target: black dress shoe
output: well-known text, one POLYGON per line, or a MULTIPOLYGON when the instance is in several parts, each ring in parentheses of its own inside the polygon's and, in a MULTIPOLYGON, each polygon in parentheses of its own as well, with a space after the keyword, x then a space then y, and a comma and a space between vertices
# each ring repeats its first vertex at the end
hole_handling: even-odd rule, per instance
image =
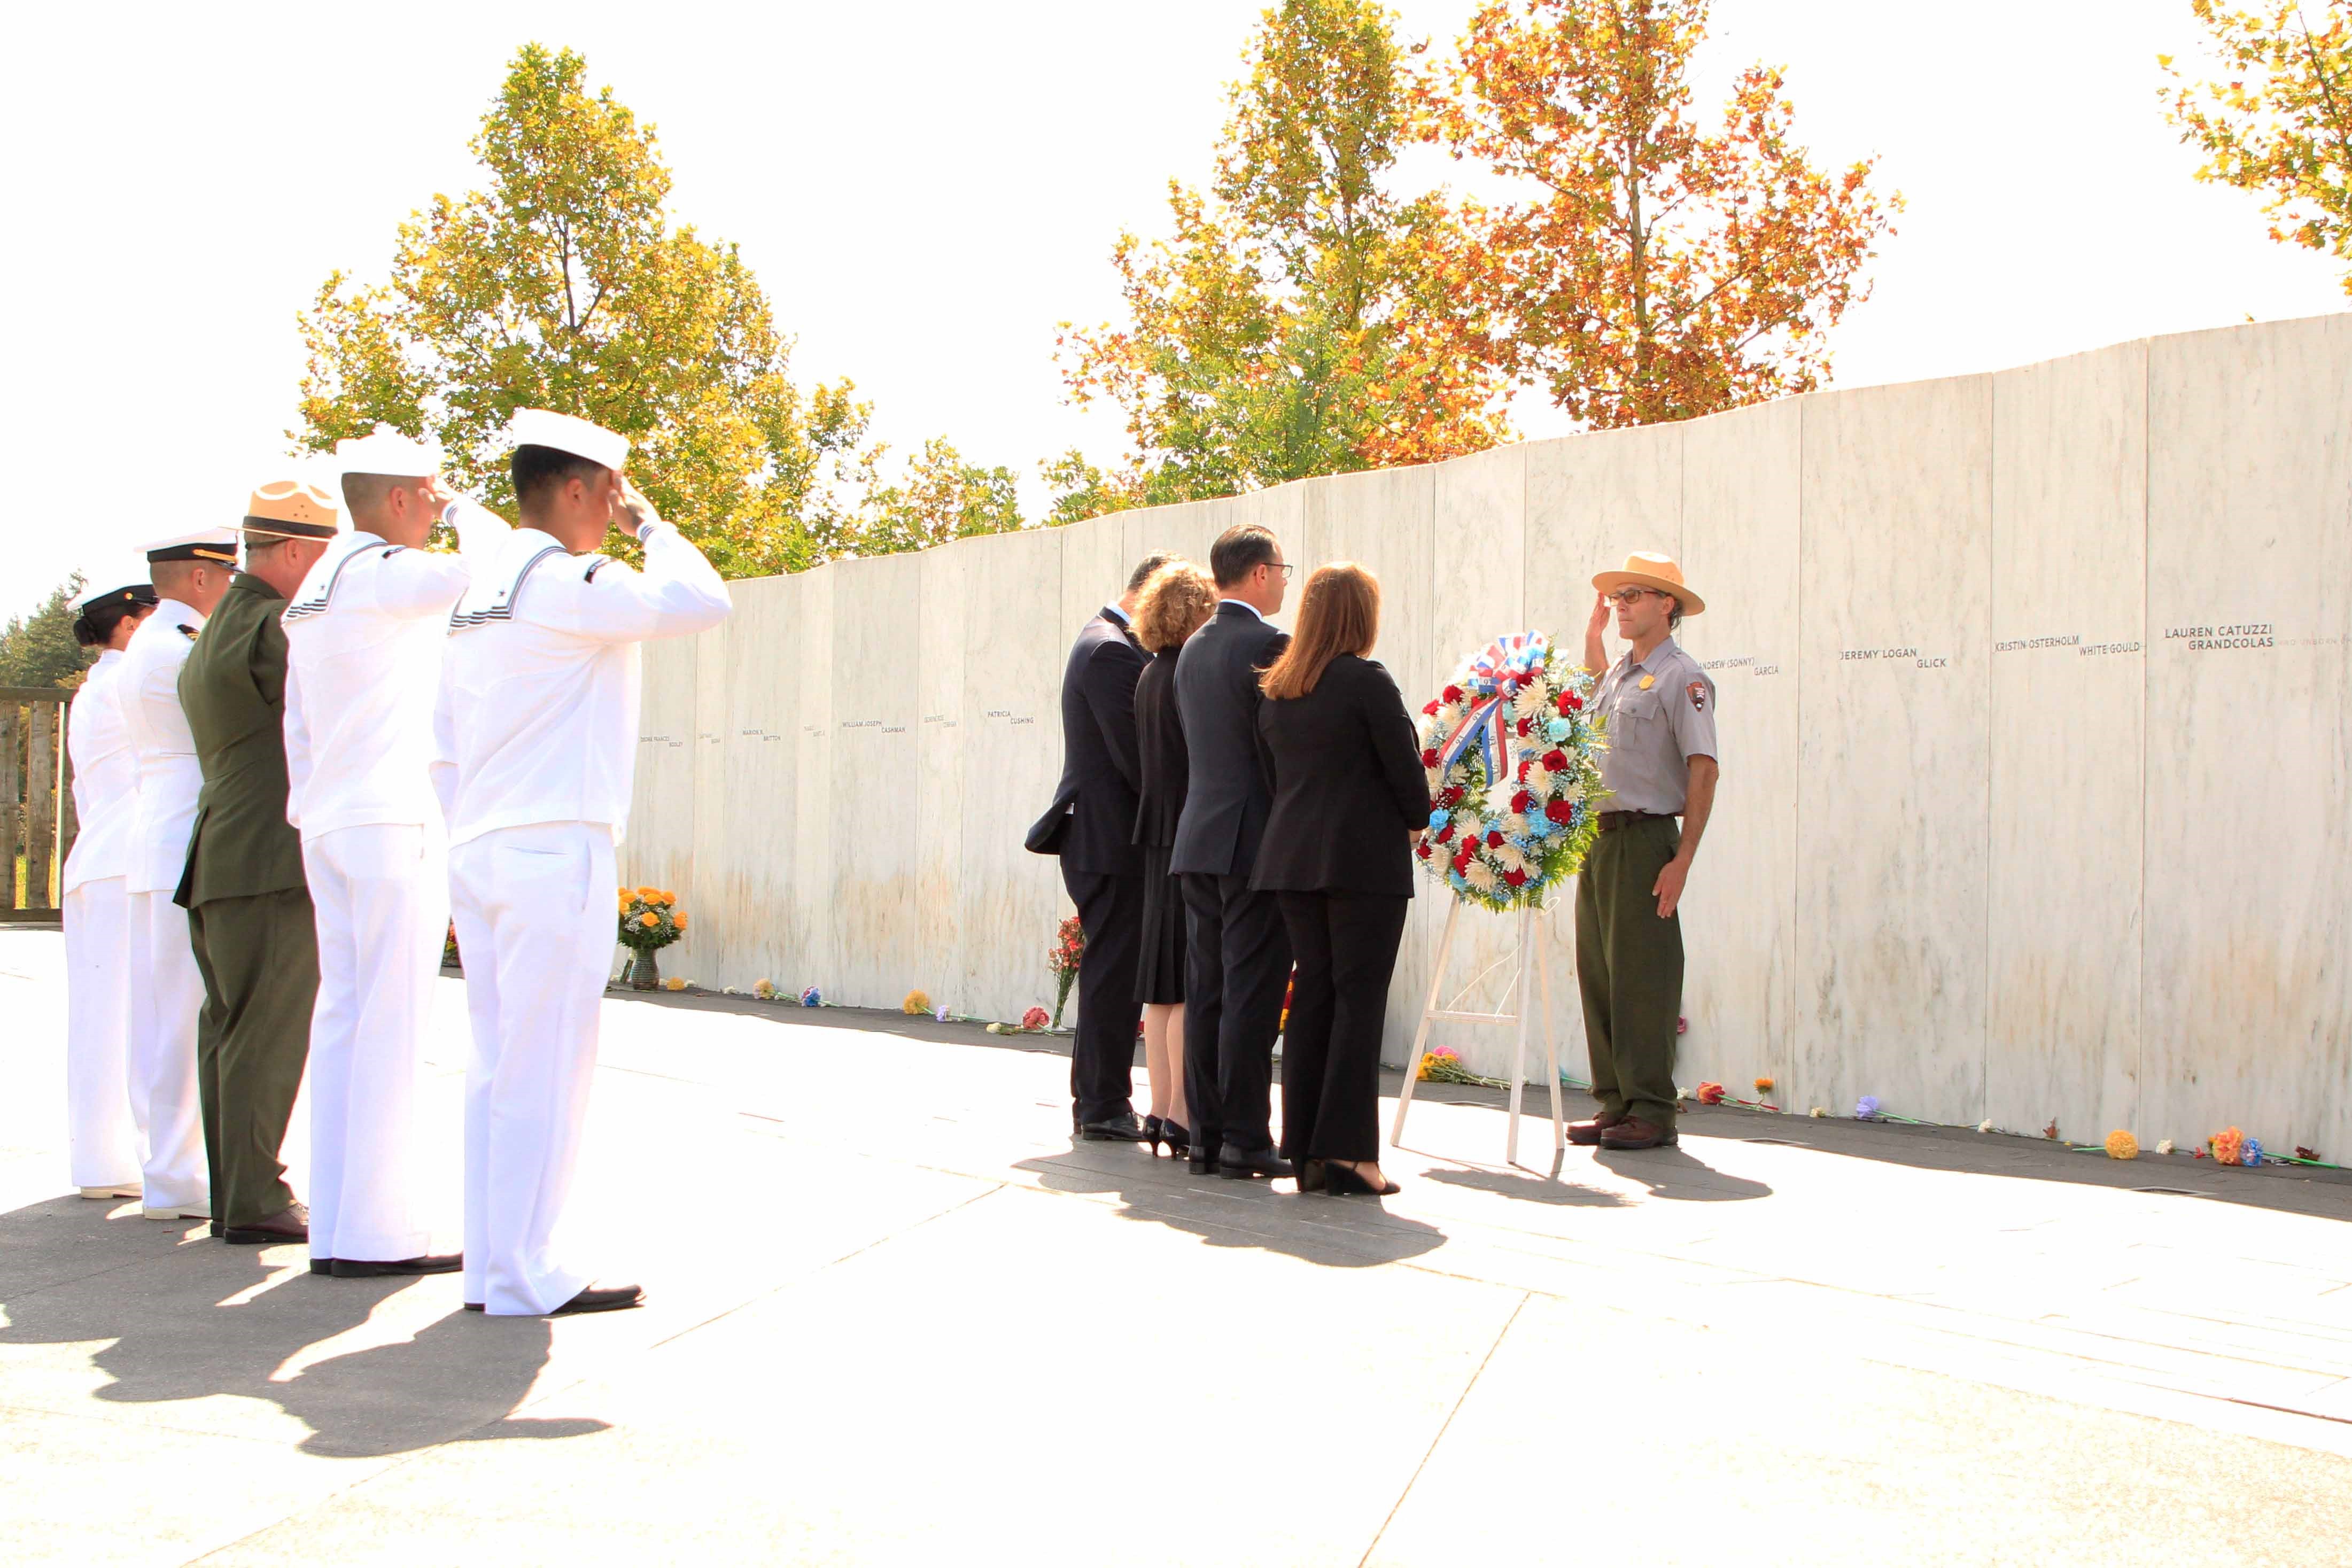
POLYGON ((315 1258, 310 1260, 309 1272, 313 1275, 331 1275, 336 1267, 333 1259, 315 1258))
POLYGON ((1217 1173, 1227 1179, 1273 1179, 1292 1176, 1294 1173, 1291 1163, 1269 1148, 1262 1151, 1225 1151, 1220 1156, 1217 1173))
POLYGON ((463 1304, 463 1310, 469 1312, 482 1313, 486 1312, 486 1303, 467 1302, 463 1304))
POLYGON ((1117 1117, 1082 1124, 1078 1135, 1085 1141, 1110 1141, 1138 1142, 1150 1142, 1150 1136, 1141 1122, 1129 1112, 1117 1117))
MULTIPOLYGON (((444 1255, 424 1255, 395 1260, 333 1259, 330 1269, 335 1278, 369 1278, 387 1276, 417 1276, 458 1271, 463 1266, 461 1252, 444 1255)), ((313 1272, 319 1271, 314 1262, 313 1272)))
POLYGON ((219 1220, 215 1219, 208 1224, 208 1236, 214 1238, 223 1238, 225 1230, 224 1223, 219 1220))
POLYGON ((620 1310, 640 1306, 645 1299, 642 1288, 633 1283, 608 1287, 590 1286, 546 1315, 551 1317, 620 1310))
POLYGON ((1220 1145, 1213 1141, 1203 1141, 1192 1143, 1188 1156, 1189 1173, 1195 1175, 1211 1175, 1216 1173, 1220 1157, 1220 1145))

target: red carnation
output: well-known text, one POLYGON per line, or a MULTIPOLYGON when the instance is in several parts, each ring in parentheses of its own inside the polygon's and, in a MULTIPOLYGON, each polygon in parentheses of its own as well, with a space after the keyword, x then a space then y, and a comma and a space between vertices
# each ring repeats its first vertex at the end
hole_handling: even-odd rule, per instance
POLYGON ((1424 705, 1422 710, 1424 716, 1435 717, 1441 705, 1438 701, 1433 700, 1424 705))
POLYGON ((1547 804, 1545 810, 1546 816, 1553 822, 1564 825, 1570 821, 1572 808, 1567 801, 1555 799, 1547 804))
POLYGON ((1455 829, 1450 822, 1436 831, 1435 837, 1438 842, 1443 843, 1450 841, 1454 835, 1455 829))
POLYGON ((1423 859, 1432 858, 1433 851, 1430 843, 1425 840, 1416 847, 1416 854, 1423 859))
POLYGON ((1504 879, 1508 886, 1515 889, 1524 885, 1528 879, 1525 871, 1514 869, 1504 873, 1504 879))
POLYGON ((1442 792, 1440 797, 1441 805, 1450 808, 1459 805, 1464 797, 1465 792, 1461 785, 1450 785, 1442 792))
POLYGON ((1423 751, 1421 761, 1425 769, 1437 767, 1439 761, 1439 754, 1436 749, 1429 748, 1423 751))
POLYGON ((1564 772, 1569 766, 1568 755, 1562 750, 1555 748, 1544 753, 1541 760, 1543 765, 1549 772, 1564 772))
POLYGON ((1519 737, 1524 738, 1529 734, 1531 726, 1531 721, 1527 719, 1521 719, 1517 721, 1516 731, 1519 737))
POLYGON ((1464 693, 1460 687, 1449 684, 1443 690, 1442 699, 1444 703, 1456 703, 1462 700, 1464 693))
POLYGON ((1580 710, 1583 705, 1582 700, 1574 693, 1564 694, 1563 700, 1569 710, 1580 710))
POLYGON ((1527 791, 1521 790, 1514 794, 1511 799, 1511 811, 1516 814, 1524 814, 1528 808, 1534 797, 1527 791))
POLYGON ((1532 759, 1522 759, 1517 765, 1517 776, 1519 781, 1524 782, 1528 777, 1532 759))
POLYGON ((1504 840, 1504 837, 1498 830, 1490 830, 1486 837, 1486 843, 1489 848, 1498 848, 1502 847, 1504 840))

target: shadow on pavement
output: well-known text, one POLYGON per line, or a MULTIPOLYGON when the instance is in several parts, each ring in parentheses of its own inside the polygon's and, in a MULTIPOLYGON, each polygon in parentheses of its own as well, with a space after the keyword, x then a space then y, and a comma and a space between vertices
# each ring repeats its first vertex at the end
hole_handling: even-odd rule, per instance
POLYGON ((323 1359, 281 1382, 273 1380, 289 1359, 366 1322, 379 1303, 424 1281, 415 1279, 339 1279, 310 1276, 299 1248, 230 1247, 204 1235, 201 1222, 165 1226, 69 1194, 0 1215, 0 1345, 97 1343, 89 1362, 113 1380, 93 1396, 109 1403, 163 1404, 229 1394, 274 1404, 311 1428, 301 1451, 330 1457, 377 1457, 466 1438, 570 1436, 605 1428, 594 1420, 530 1421, 509 1418, 548 1360, 552 1331, 545 1319, 496 1319, 453 1310, 408 1340, 323 1359))
POLYGON ((1686 1144, 1676 1144, 1648 1150, 1632 1151, 1595 1150, 1595 1163, 1621 1177, 1639 1182, 1649 1188, 1651 1197, 1673 1201, 1714 1202, 1753 1200, 1771 1195, 1773 1189, 1766 1183, 1720 1173, 1691 1153, 1686 1144))
POLYGON ((1494 1194, 1509 1199, 1561 1206, 1595 1207, 1631 1207, 1629 1200, 1616 1193, 1570 1183, 1524 1170, 1502 1170, 1446 1165, 1428 1167, 1421 1172, 1420 1179, 1494 1194))
POLYGON ((1093 1143, 1065 1156, 1021 1161, 1014 1168, 1035 1174, 1045 1190, 1075 1194, 1110 1194, 1120 1199, 1122 1217, 1153 1222, 1194 1234, 1212 1246, 1262 1248, 1328 1267, 1362 1268, 1419 1257, 1445 1244, 1445 1233, 1429 1225, 1389 1213, 1379 1200, 1367 1197, 1332 1198, 1318 1194, 1297 1194, 1288 1180, 1275 1184, 1189 1175, 1182 1162, 1155 1160, 1139 1150, 1130 1157, 1147 1163, 1129 1170, 1118 1165, 1120 1154, 1097 1155, 1091 1151, 1126 1147, 1093 1143))

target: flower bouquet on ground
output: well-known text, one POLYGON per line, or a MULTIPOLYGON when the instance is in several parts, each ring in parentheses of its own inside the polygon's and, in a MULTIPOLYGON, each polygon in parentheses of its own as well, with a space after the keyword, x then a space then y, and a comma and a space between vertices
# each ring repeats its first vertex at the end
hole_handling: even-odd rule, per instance
POLYGON ((443 967, 462 969, 462 962, 453 919, 446 927, 441 962, 443 967))
POLYGON ((1077 977, 1085 946, 1085 935, 1080 919, 1074 915, 1061 921, 1054 946, 1049 952, 1049 968, 1056 982, 1056 1000, 1048 1027, 1058 1028, 1068 995, 1077 977))
POLYGON ((669 891, 649 887, 618 889, 618 941, 635 954, 626 973, 630 986, 642 992, 658 989, 661 980, 656 952, 684 936, 688 923, 688 914, 677 908, 675 895, 669 891))

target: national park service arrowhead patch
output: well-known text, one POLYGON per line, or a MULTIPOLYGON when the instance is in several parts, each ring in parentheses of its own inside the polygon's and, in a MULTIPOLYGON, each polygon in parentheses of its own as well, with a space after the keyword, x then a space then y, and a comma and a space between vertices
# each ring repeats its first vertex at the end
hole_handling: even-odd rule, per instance
POLYGON ((1706 705, 1706 683, 1701 680, 1692 680, 1686 689, 1689 699, 1695 710, 1704 711, 1706 705))

